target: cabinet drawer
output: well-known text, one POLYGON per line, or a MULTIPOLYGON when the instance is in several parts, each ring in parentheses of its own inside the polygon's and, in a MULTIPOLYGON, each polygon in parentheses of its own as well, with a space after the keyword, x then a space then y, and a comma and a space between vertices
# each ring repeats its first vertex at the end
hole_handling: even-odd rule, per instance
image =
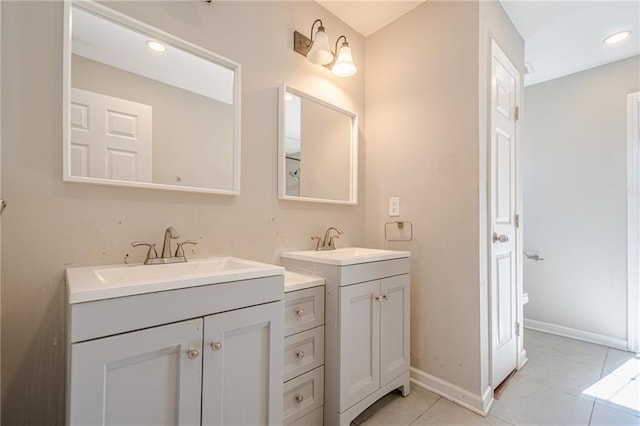
POLYGON ((284 423, 287 424, 292 421, 310 413, 324 404, 324 365, 318 368, 289 381, 284 384, 284 411, 283 415, 284 423))
POLYGON ((317 287, 291 292, 285 294, 285 336, 287 336, 317 327, 324 324, 324 286, 317 287))
POLYGON ((310 330, 286 337, 284 347, 284 381, 287 381, 297 376, 320 366, 324 364, 324 325, 310 330))
POLYGON ((287 426, 323 426, 323 406, 319 407, 312 412, 300 418, 291 421, 284 424, 287 426))

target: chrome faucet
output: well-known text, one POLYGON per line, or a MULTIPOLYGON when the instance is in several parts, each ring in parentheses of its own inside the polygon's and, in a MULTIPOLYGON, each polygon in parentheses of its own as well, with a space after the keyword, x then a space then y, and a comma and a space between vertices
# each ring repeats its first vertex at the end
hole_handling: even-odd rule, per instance
POLYGON ((177 243, 175 254, 172 254, 171 245, 171 240, 180 238, 179 234, 175 228, 170 226, 165 231, 161 258, 160 256, 159 258, 155 247, 155 243, 149 243, 141 241, 137 241, 130 244, 134 247, 143 246, 149 247, 146 258, 144 262, 145 265, 164 264, 186 262, 187 260, 184 251, 183 246, 189 244, 197 245, 197 242, 193 240, 189 240, 177 243))
POLYGON ((325 233, 323 240, 319 237, 311 237, 312 240, 316 240, 315 251, 335 250, 336 249, 335 245, 334 240, 340 237, 338 236, 343 234, 343 231, 335 227, 329 227, 325 233), (332 230, 336 231, 338 235, 330 235, 332 230))

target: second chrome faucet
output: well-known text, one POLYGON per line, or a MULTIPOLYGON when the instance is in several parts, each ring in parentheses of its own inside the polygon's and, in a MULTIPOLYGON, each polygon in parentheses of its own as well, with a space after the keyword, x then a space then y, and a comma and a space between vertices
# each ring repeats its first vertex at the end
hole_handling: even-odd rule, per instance
POLYGON ((183 246, 189 244, 197 245, 197 242, 193 240, 189 240, 177 243, 177 247, 174 254, 172 251, 171 246, 171 240, 180 238, 180 235, 174 227, 170 226, 165 231, 161 257, 159 257, 154 243, 149 243, 141 241, 137 241, 130 244, 134 247, 143 246, 148 246, 148 252, 144 264, 148 265, 178 263, 187 261, 184 251, 183 246))

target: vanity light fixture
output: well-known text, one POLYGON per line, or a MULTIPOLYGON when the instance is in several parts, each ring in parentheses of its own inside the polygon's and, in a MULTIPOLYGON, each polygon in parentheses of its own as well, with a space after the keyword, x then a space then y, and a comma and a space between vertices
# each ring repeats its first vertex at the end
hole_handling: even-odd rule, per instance
POLYGON ((618 43, 626 39, 630 36, 631 32, 632 31, 626 30, 622 31, 620 31, 610 35, 606 37, 603 41, 605 44, 610 45, 618 43))
POLYGON ((166 51, 166 47, 161 43, 157 41, 153 40, 149 39, 151 40, 147 40, 145 44, 147 45, 147 47, 154 51, 158 52, 162 52, 166 51))
POLYGON ((316 19, 312 25, 311 30, 311 39, 294 30, 294 51, 306 57, 311 62, 315 64, 322 65, 332 70, 335 75, 342 77, 348 77, 354 75, 357 70, 352 57, 351 49, 345 35, 341 35, 336 41, 335 48, 335 53, 330 49, 326 32, 321 19, 316 19), (319 22, 319 26, 314 38, 314 27, 319 22), (343 40, 342 44, 338 47, 340 40, 343 40))

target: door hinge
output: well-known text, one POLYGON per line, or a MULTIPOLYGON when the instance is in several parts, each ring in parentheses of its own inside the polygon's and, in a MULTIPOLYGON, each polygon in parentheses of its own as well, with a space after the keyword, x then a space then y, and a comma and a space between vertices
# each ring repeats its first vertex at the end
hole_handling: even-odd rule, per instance
POLYGON ((519 120, 519 106, 517 106, 515 107, 514 116, 514 120, 517 121, 519 120))
POLYGON ((515 214, 514 219, 515 225, 516 227, 520 227, 520 221, 519 214, 515 214))
POLYGON ((521 324, 518 322, 517 321, 515 325, 516 327, 516 336, 518 336, 518 338, 521 334, 521 324))

